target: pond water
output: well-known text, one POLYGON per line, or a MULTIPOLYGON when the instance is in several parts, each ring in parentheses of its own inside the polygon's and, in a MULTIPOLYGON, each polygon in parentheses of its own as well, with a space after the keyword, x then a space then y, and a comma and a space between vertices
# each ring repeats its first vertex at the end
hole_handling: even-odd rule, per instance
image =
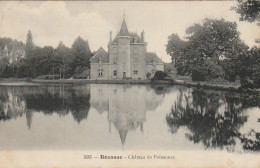
POLYGON ((189 88, 182 86, 160 86, 140 85, 121 85, 89 84, 91 85, 67 86, 0 86, 0 150, 78 150, 193 150, 224 150, 233 149, 237 151, 260 151, 260 119, 259 96, 218 91, 189 88))

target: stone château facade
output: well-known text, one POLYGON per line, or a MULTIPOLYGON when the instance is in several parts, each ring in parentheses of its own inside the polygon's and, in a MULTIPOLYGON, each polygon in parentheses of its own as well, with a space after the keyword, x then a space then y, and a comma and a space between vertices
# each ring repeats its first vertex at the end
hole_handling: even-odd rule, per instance
POLYGON ((124 17, 121 28, 119 32, 113 40, 112 37, 112 32, 110 32, 110 40, 108 46, 108 53, 101 47, 94 55, 90 60, 91 70, 90 75, 91 79, 123 79, 127 78, 138 79, 147 79, 153 76, 155 72, 160 70, 163 71, 164 69, 164 64, 162 60, 154 53, 146 51, 147 46, 147 42, 145 42, 144 35, 144 30, 141 34, 141 37, 134 33, 129 32, 124 17))

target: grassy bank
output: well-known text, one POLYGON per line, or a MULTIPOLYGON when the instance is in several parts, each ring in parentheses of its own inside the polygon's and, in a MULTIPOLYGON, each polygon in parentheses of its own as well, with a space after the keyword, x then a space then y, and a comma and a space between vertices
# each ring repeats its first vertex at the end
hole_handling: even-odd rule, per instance
MULTIPOLYGON (((28 85, 26 86, 37 85, 53 85, 66 84, 70 85, 77 84, 136 84, 149 85, 153 83, 149 80, 101 80, 79 79, 75 79, 71 80, 69 79, 47 80, 39 79, 13 78, 10 78, 6 79, 0 79, 0 85, 19 86, 28 85)), ((177 76, 179 77, 174 78, 174 82, 172 83, 168 81, 155 81, 153 84, 158 85, 156 84, 165 85, 181 85, 189 87, 195 87, 200 88, 217 90, 234 91, 241 91, 240 84, 237 82, 196 82, 192 81, 189 77, 177 76)), ((258 92, 260 92, 260 89, 247 89, 247 91, 258 92)))

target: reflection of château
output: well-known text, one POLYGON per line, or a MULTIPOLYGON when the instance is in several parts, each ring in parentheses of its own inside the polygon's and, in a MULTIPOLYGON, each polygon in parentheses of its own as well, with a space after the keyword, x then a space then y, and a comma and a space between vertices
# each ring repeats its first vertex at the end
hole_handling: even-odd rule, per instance
POLYGON ((122 144, 124 145, 128 131, 132 130, 136 130, 138 127, 143 133, 143 125, 146 119, 146 112, 150 110, 155 110, 160 103, 161 103, 163 99, 163 95, 156 95, 155 91, 149 87, 143 86, 131 85, 133 86, 125 85, 91 85, 90 92, 91 90, 91 104, 99 113, 108 112, 109 130, 110 132, 112 123, 119 133, 122 144))

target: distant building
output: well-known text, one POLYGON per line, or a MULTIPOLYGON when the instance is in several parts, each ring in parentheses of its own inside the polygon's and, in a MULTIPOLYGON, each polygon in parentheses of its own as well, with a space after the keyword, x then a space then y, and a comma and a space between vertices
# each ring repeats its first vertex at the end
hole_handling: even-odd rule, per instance
POLYGON ((146 51, 147 46, 147 42, 145 42, 144 35, 144 31, 142 32, 140 37, 135 33, 128 32, 128 30, 125 19, 124 17, 121 28, 119 32, 112 41, 112 32, 110 32, 110 40, 108 46, 108 53, 101 47, 94 55, 90 60, 91 70, 91 79, 123 79, 127 78, 138 79, 145 79, 153 77, 154 73, 159 70, 164 71, 164 63, 155 53, 146 51))

